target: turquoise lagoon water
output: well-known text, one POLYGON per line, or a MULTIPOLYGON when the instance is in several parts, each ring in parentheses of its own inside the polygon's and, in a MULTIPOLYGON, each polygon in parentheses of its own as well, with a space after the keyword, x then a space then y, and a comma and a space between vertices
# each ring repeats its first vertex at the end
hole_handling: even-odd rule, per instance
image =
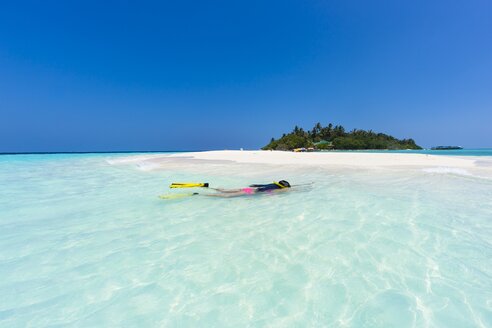
POLYGON ((421 169, 409 170, 379 169, 371 170, 300 168, 286 166, 248 165, 214 162, 170 161, 160 170, 150 161, 125 161, 125 155, 98 154, 94 155, 5 155, 0 157, 0 327, 45 327, 49 326, 104 327, 110 326, 171 327, 492 327, 492 180, 458 170, 421 169), (169 192, 167 185, 174 181, 205 181, 217 186, 236 187, 255 182, 269 182, 274 179, 287 179, 293 184, 314 181, 313 185, 283 194, 227 199, 196 197, 162 201, 156 195, 169 192))

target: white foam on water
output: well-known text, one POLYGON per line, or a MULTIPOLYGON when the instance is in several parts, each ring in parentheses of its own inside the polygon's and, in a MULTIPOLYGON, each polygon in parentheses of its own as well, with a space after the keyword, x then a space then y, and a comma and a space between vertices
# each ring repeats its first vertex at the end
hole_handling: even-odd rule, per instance
POLYGON ((164 158, 170 155, 162 154, 155 154, 151 155, 147 154, 145 155, 135 155, 127 156, 109 157, 105 160, 107 164, 114 165, 130 164, 135 163, 142 163, 146 161, 158 158, 164 158))
POLYGON ((155 163, 143 161, 144 162, 140 162, 136 163, 136 166, 139 170, 144 171, 150 171, 155 170, 161 167, 162 165, 155 163))
POLYGON ((467 169, 448 167, 434 167, 430 168, 425 168, 421 170, 428 173, 441 174, 449 174, 467 176, 473 176, 473 174, 466 170, 467 169))
POLYGON ((492 181, 492 172, 488 168, 478 167, 473 168, 473 172, 470 172, 470 170, 460 168, 448 167, 434 167, 432 168, 428 168, 422 169, 423 172, 436 175, 446 175, 460 177, 464 177, 489 181, 492 181))

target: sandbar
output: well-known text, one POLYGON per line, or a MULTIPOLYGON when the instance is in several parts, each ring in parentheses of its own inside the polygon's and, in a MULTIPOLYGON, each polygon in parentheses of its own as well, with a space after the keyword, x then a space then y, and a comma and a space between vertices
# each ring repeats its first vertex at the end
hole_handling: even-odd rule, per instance
MULTIPOLYGON (((299 153, 284 151, 246 151, 224 150, 222 151, 211 151, 173 154, 168 156, 174 158, 186 158, 198 160, 217 161, 231 161, 239 163, 271 164, 284 165, 304 165, 327 166, 364 167, 400 167, 404 166, 427 167, 434 167, 438 166, 446 167, 469 168, 477 167, 478 158, 474 157, 442 156, 438 155, 394 153, 347 152, 311 152, 299 153)), ((490 162, 492 165, 492 159, 488 159, 480 158, 480 161, 490 162)))

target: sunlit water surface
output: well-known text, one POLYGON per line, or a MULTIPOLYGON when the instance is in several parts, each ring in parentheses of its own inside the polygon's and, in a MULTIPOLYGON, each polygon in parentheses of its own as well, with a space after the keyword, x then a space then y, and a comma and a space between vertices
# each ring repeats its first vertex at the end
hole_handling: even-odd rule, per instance
POLYGON ((466 172, 449 169, 376 170, 330 169, 220 163, 178 163, 159 170, 140 162, 120 162, 122 155, 28 155, 0 156, 0 327, 77 326, 82 327, 136 326, 205 327, 492 327, 492 181, 466 172), (197 196, 172 200, 160 200, 157 195, 171 192, 166 188, 170 182, 188 181, 209 182, 214 186, 235 187, 275 180, 285 179, 294 184, 314 182, 313 186, 298 188, 283 194, 220 199, 197 196))

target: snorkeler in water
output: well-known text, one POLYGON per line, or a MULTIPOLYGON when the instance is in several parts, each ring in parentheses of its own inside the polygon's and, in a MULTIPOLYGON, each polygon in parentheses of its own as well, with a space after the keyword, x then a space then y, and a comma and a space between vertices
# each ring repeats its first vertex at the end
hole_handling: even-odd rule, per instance
POLYGON ((184 197, 200 195, 200 196, 217 197, 227 198, 259 194, 264 193, 269 193, 287 191, 292 187, 286 180, 280 180, 280 181, 267 184, 253 184, 243 188, 235 189, 213 188, 209 186, 209 183, 172 183, 169 187, 173 189, 178 188, 205 188, 214 190, 217 193, 199 193, 195 192, 191 193, 177 194, 160 195, 159 198, 164 199, 175 199, 184 197))
POLYGON ((281 191, 287 191, 291 186, 288 181, 283 180, 282 180, 268 184, 253 184, 247 187, 238 189, 208 188, 214 190, 219 193, 213 194, 201 194, 201 195, 213 197, 221 197, 225 198, 243 196, 248 195, 252 195, 260 193, 269 193, 281 191))

